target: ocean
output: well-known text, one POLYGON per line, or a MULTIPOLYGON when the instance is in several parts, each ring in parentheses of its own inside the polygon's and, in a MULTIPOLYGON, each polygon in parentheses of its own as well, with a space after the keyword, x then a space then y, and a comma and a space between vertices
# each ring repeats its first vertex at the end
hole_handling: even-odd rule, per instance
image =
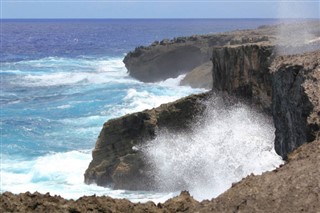
MULTIPOLYGON (((126 53, 138 46, 151 44, 155 40, 200 34, 214 33, 240 29, 251 29, 263 25, 274 24, 276 20, 260 19, 200 19, 128 20, 1 20, 1 52, 0 58, 1 68, 0 72, 1 80, 0 102, 1 108, 1 181, 0 192, 9 191, 16 193, 29 191, 54 194, 69 199, 76 199, 84 195, 106 195, 116 198, 126 198, 134 202, 144 202, 149 201, 162 202, 180 192, 176 190, 161 192, 153 192, 118 190, 85 184, 83 175, 91 160, 91 152, 104 121, 134 112, 152 108, 188 95, 203 92, 205 89, 196 89, 178 85, 183 76, 154 83, 144 83, 130 77, 122 61, 126 53)), ((211 185, 213 192, 215 186, 220 189, 212 194, 201 196, 201 190, 195 186, 196 198, 203 199, 215 196, 231 185, 232 181, 242 178, 241 174, 220 186, 217 180, 222 177, 214 178, 216 185, 211 185)), ((162 158, 155 150, 164 149, 166 154, 171 151, 166 145, 145 148, 151 161, 160 163, 162 158)), ((282 162, 273 154, 266 159, 267 164, 264 170, 273 168, 282 162)), ((268 150, 273 153, 272 137, 266 136, 268 150)), ((161 135, 159 144, 172 140, 169 136, 161 135)), ((229 158, 221 157, 223 153, 216 150, 215 155, 227 162, 229 158)), ((246 108, 240 107, 232 114, 242 113, 246 108)), ((249 123, 243 123, 240 125, 257 125, 253 118, 249 123)), ((273 134, 273 128, 268 126, 267 135, 273 134)), ((188 167, 188 160, 181 163, 188 167)), ((189 140, 181 136, 179 140, 189 140)), ((206 178, 211 179, 210 174, 206 174, 206 178)), ((251 164, 244 159, 243 163, 251 164)), ((221 175, 229 175, 227 171, 221 175)), ((251 126, 255 130, 259 127, 251 126)), ((264 169, 259 168, 259 173, 264 169)), ((173 175, 178 177, 179 173, 173 175)), ((250 173, 250 168, 246 173, 250 173)))

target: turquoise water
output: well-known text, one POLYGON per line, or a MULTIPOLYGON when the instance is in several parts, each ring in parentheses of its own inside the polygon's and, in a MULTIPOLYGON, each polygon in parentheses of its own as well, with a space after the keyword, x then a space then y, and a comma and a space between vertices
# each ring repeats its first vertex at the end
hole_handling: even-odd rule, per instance
POLYGON ((83 183, 83 174, 91 159, 91 152, 102 126, 108 119, 157 106, 193 93, 203 92, 204 90, 178 86, 182 76, 177 78, 155 83, 142 83, 130 77, 122 62, 123 58, 128 51, 133 49, 137 46, 150 44, 155 40, 202 33, 208 33, 247 28, 254 28, 260 25, 273 23, 273 20, 4 20, 2 24, 1 79, 1 92, 0 96, 1 116, 1 191, 11 191, 15 193, 30 191, 48 192, 60 195, 66 198, 77 198, 83 195, 95 194, 123 198, 128 198, 134 201, 144 201, 148 200, 161 201, 173 196, 175 192, 166 193, 146 192, 133 192, 122 190, 113 190, 83 183))

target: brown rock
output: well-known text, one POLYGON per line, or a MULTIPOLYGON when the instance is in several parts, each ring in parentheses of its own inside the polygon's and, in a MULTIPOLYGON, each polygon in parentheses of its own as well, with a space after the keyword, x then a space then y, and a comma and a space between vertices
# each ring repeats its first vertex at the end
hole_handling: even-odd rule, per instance
POLYGON ((185 86, 190 86, 193 88, 199 88, 212 89, 213 82, 212 81, 212 63, 213 62, 209 61, 195 68, 188 73, 187 73, 185 77, 181 80, 180 85, 185 86))

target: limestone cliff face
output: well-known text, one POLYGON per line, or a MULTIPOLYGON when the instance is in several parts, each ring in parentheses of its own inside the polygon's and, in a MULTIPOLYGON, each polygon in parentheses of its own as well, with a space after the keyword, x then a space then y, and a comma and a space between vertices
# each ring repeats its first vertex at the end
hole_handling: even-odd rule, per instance
POLYGON ((308 53, 302 55, 273 57, 273 46, 249 45, 241 46, 228 46, 214 49, 212 58, 213 66, 213 88, 217 90, 224 91, 232 95, 240 96, 250 100, 272 115, 276 130, 275 149, 277 153, 286 159, 288 154, 303 144, 314 140, 319 131, 320 121, 319 105, 320 95, 320 88, 319 84, 320 78, 319 61, 320 55, 319 51, 308 53))
POLYGON ((153 185, 152 178, 148 172, 149 171, 147 163, 143 159, 143 155, 133 147, 147 141, 155 136, 156 131, 165 128, 171 131, 182 131, 187 129, 195 116, 199 115, 205 110, 205 105, 201 102, 208 98, 209 94, 205 93, 198 95, 193 95, 168 104, 164 104, 157 108, 131 114, 115 119, 110 120, 105 123, 96 143, 95 149, 92 151, 93 159, 85 173, 85 181, 87 184, 94 183, 101 186, 111 186, 117 189, 144 190, 151 190, 153 185))
POLYGON ((264 46, 255 44, 253 45, 227 46, 213 49, 212 59, 213 67, 212 71, 213 83, 213 89, 221 91, 225 91, 230 94, 242 97, 251 100, 253 103, 270 112, 272 87, 272 77, 269 71, 269 67, 271 62, 273 47, 271 46, 264 46))
POLYGON ((272 109, 275 127, 276 127, 275 137, 275 148, 278 154, 286 158, 288 154, 304 143, 313 141, 319 135, 320 121, 320 51, 317 51, 301 55, 287 56, 278 57, 273 63, 273 81, 272 88, 273 92, 272 99, 272 109))

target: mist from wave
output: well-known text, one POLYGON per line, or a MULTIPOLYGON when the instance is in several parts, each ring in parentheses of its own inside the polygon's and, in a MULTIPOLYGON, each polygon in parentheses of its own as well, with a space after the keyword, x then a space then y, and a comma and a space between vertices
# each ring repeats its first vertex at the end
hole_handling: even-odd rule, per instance
POLYGON ((252 173, 257 174, 274 169, 283 163, 281 157, 275 153, 274 146, 274 134, 275 130, 271 119, 252 108, 241 103, 230 104, 218 95, 214 94, 206 104, 207 108, 205 114, 200 119, 194 121, 190 130, 181 132, 174 132, 164 129, 157 133, 157 138, 136 148, 144 154, 146 161, 151 164, 152 172, 158 191, 167 192, 188 190, 195 199, 200 200, 214 198, 231 187, 232 183, 238 182, 243 178, 252 173))

